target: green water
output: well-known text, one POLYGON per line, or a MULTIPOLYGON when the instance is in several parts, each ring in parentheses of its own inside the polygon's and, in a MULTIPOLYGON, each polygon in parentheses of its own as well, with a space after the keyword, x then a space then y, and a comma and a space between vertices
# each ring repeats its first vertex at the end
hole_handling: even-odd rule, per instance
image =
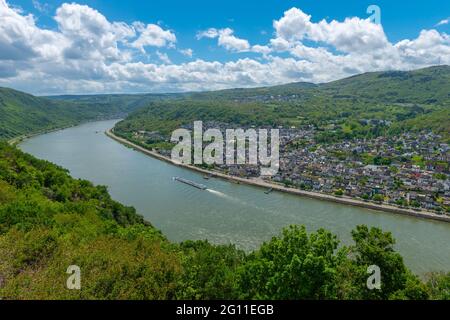
POLYGON ((450 271, 450 223, 436 222, 311 199, 274 192, 268 195, 262 189, 228 182, 217 179, 204 180, 202 175, 154 159, 126 147, 112 140, 102 133, 107 129, 113 127, 115 121, 99 121, 29 139, 20 145, 21 149, 43 159, 48 160, 69 169, 73 176, 90 180, 97 184, 107 185, 113 197, 122 203, 133 206, 172 241, 179 241, 189 239, 207 239, 215 243, 233 243, 242 248, 249 250, 256 248, 264 241, 279 233, 283 227, 293 224, 303 224, 311 231, 323 227, 337 234, 343 243, 351 242, 350 231, 358 224, 380 227, 386 231, 391 231, 397 240, 396 248, 400 251, 409 267, 414 271, 421 274, 434 270, 443 270, 450 271), (207 185, 208 191, 203 191, 173 180, 174 175, 207 185))

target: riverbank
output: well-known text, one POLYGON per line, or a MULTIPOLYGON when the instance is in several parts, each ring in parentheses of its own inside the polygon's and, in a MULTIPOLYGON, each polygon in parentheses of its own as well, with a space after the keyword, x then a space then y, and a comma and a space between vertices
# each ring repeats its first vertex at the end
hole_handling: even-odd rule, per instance
POLYGON ((11 139, 7 140, 7 143, 11 145, 16 145, 26 139, 33 138, 33 137, 45 134, 62 130, 77 126, 78 124, 72 124, 74 125, 60 127, 52 129, 44 130, 18 136, 11 139))
POLYGON ((255 186, 261 188, 268 189, 272 188, 273 190, 296 195, 343 204, 374 210, 411 216, 419 218, 429 219, 446 222, 450 222, 450 217, 445 215, 439 215, 432 212, 421 211, 417 211, 410 209, 397 207, 386 204, 379 204, 367 202, 356 199, 345 197, 338 197, 331 195, 324 194, 286 187, 278 184, 266 182, 261 179, 242 178, 228 175, 220 172, 207 170, 190 165, 175 163, 171 159, 153 151, 147 149, 125 139, 117 136, 109 129, 104 133, 109 137, 119 142, 145 154, 168 163, 214 177, 230 181, 236 183, 240 183, 255 186))
POLYGON ((69 125, 48 129, 40 130, 26 134, 21 135, 7 140, 7 143, 11 145, 16 145, 27 139, 28 139, 41 135, 59 131, 62 130, 75 127, 82 124, 87 123, 105 120, 109 120, 122 119, 115 116, 113 117, 107 117, 103 119, 93 119, 77 122, 74 123, 69 125))

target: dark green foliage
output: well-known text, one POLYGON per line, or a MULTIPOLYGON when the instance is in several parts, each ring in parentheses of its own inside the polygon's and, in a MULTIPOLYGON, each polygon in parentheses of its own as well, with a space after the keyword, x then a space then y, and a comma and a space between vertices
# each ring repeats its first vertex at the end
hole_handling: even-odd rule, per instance
POLYGON ((349 247, 349 253, 353 260, 353 264, 350 269, 354 276, 354 288, 356 289, 352 294, 356 294, 357 299, 424 299, 429 296, 423 284, 406 267, 400 254, 396 252, 393 248, 395 241, 390 233, 384 233, 381 229, 375 228, 370 229, 366 226, 357 226, 356 230, 352 231, 352 236, 355 244, 349 247), (367 270, 370 265, 375 265, 379 267, 381 272, 381 290, 368 290, 365 281, 368 276, 367 270))
POLYGON ((10 146, 5 143, 0 142, 0 179, 19 190, 16 199, 0 207, 0 231, 8 230, 14 226, 27 229, 41 224, 46 226, 55 214, 63 212, 69 212, 74 209, 81 210, 85 204, 94 205, 102 217, 115 219, 122 226, 138 223, 143 223, 143 218, 136 213, 134 208, 124 206, 112 200, 105 186, 95 186, 84 180, 76 180, 70 177, 67 171, 46 161, 41 161, 10 146))
POLYGON ((239 297, 239 293, 237 285, 237 276, 238 268, 242 263, 246 254, 232 246, 214 246, 205 241, 186 241, 179 246, 183 255, 182 261, 183 273, 179 283, 177 299, 220 299, 225 297, 228 299, 235 299, 239 297))
POLYGON ((308 235, 304 227, 293 226, 284 230, 281 238, 273 238, 270 242, 263 244, 259 250, 249 256, 241 271, 241 289, 244 298, 269 299, 332 299, 336 297, 336 268, 338 264, 338 258, 334 255, 338 242, 335 236, 324 230, 308 235))

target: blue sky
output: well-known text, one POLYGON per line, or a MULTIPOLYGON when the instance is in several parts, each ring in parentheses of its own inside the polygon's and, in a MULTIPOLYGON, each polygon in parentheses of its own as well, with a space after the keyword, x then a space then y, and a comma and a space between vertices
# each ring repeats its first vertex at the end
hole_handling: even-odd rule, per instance
POLYGON ((230 0, 225 2, 156 0, 148 1, 90 1, 0 0, 0 15, 9 23, 1 25, 0 48, 0 85, 9 86, 39 94, 117 92, 148 92, 202 90, 275 84, 294 81, 324 82, 362 72, 387 69, 411 69, 437 64, 448 64, 450 59, 450 1, 374 1, 274 0, 256 1, 230 0), (368 5, 378 5, 381 11, 381 27, 365 21, 371 15, 366 12, 368 5))

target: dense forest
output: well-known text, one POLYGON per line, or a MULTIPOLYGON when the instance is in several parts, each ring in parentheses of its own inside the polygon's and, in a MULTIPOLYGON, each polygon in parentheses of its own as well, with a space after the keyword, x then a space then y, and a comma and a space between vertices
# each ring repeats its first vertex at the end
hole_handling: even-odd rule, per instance
POLYGON ((311 124, 324 133, 321 136, 324 141, 355 137, 371 138, 384 134, 396 134, 400 132, 431 130, 440 135, 445 142, 450 140, 450 66, 441 66, 406 72, 395 71, 367 73, 329 83, 316 85, 304 83, 297 83, 273 87, 250 89, 237 89, 189 94, 174 100, 154 101, 130 114, 125 120, 117 125, 116 131, 124 137, 138 130, 159 131, 166 135, 183 124, 189 124, 196 120, 215 120, 244 126, 249 125, 259 126, 264 125, 294 127, 311 124), (379 124, 373 125, 375 119, 379 124))
POLYGON ((71 178, 67 170, 24 153, 12 146, 0 142, 0 299, 254 299, 450 299, 450 274, 431 273, 421 280, 406 267, 401 256, 394 249, 395 241, 391 234, 376 228, 357 226, 352 233, 353 245, 341 246, 336 236, 323 229, 309 233, 301 226, 290 226, 252 253, 246 253, 231 245, 214 245, 204 241, 171 242, 132 208, 124 206, 111 199, 105 186, 95 186, 90 182, 71 178), (81 267, 81 290, 66 289, 67 269, 71 264, 81 267), (381 289, 368 290, 366 284, 368 276, 367 267, 375 264, 381 268, 381 289))

